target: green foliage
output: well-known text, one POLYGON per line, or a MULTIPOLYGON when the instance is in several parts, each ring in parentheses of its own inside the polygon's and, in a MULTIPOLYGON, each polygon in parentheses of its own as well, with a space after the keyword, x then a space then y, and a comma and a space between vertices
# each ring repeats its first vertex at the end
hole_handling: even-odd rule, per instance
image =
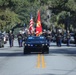
POLYGON ((68 0, 49 0, 52 2, 49 2, 52 7, 55 8, 64 8, 66 3, 68 0))
POLYGON ((67 4, 66 2, 66 7, 72 11, 75 11, 76 13, 76 4, 75 0, 68 0, 67 4))
POLYGON ((41 18, 44 19, 44 18, 47 19, 44 17, 48 17, 44 14, 46 14, 46 11, 47 9, 52 10, 53 16, 52 14, 50 22, 56 24, 58 27, 59 25, 64 28, 63 24, 64 25, 65 25, 65 21, 68 15, 70 19, 70 24, 73 26, 70 26, 75 28, 76 27, 75 22, 76 24, 76 0, 0 0, 0 30, 9 30, 19 23, 21 23, 22 26, 24 23, 28 25, 27 26, 29 25, 30 17, 31 12, 34 18, 35 23, 37 18, 37 12, 39 8, 41 11, 41 18), (70 12, 70 15, 67 13, 70 12), (53 9, 50 9, 51 8, 53 9))
POLYGON ((16 25, 17 22, 20 22, 19 18, 18 20, 18 15, 15 13, 11 11, 9 10, 11 9, 6 9, 6 10, 0 13, 0 24, 2 28, 2 30, 6 30, 4 29, 8 30, 10 29, 15 25, 16 25))
MULTIPOLYGON (((57 24, 59 27, 59 24, 62 28, 61 24, 65 26, 66 26, 66 23, 68 25, 69 23, 69 27, 71 24, 71 27, 75 28, 76 28, 76 0, 49 0, 48 4, 50 8, 51 7, 52 8, 54 15, 52 17, 56 16, 57 21, 56 19, 55 24, 57 24)), ((52 20, 51 21, 54 19, 52 18, 51 17, 52 20)), ((71 28, 71 29, 72 29, 73 28, 71 28)))
POLYGON ((0 0, 0 6, 7 6, 9 4, 9 0, 0 0))

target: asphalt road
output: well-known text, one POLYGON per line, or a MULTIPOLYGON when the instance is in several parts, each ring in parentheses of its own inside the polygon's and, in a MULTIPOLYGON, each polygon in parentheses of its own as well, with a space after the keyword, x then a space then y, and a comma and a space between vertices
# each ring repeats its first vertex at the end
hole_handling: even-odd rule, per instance
POLYGON ((58 47, 53 43, 52 42, 50 48, 49 46, 50 52, 49 54, 41 54, 33 53, 26 55, 23 54, 23 47, 19 48, 21 47, 18 47, 18 44, 16 39, 14 42, 14 47, 11 48, 9 47, 9 43, 5 44, 5 47, 4 48, 0 48, 0 75, 76 75, 76 47, 73 46, 75 45, 70 45, 72 46, 68 47, 65 45, 61 46, 63 47, 58 47))

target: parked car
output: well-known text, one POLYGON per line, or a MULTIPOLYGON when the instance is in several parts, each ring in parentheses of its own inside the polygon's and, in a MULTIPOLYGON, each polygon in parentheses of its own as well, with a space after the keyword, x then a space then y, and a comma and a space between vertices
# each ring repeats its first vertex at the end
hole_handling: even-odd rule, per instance
POLYGON ((0 48, 3 47, 4 47, 4 38, 2 33, 0 33, 0 48))
POLYGON ((70 41, 71 44, 75 44, 75 40, 73 36, 71 36, 70 41))
MULTIPOLYGON (((74 33, 70 33, 70 43, 73 44, 75 43, 74 37, 74 33)), ((65 44, 67 43, 67 39, 66 36, 68 35, 64 34, 62 39, 62 43, 66 43, 65 44)))
POLYGON ((70 33, 71 37, 70 38, 70 42, 71 44, 75 44, 74 33, 70 33))
POLYGON ((44 36, 31 36, 27 37, 27 38, 24 44, 24 54, 34 52, 40 52, 44 53, 46 53, 44 52, 49 53, 49 43, 44 36))
POLYGON ((6 44, 8 40, 8 34, 3 34, 4 36, 4 44, 6 44))

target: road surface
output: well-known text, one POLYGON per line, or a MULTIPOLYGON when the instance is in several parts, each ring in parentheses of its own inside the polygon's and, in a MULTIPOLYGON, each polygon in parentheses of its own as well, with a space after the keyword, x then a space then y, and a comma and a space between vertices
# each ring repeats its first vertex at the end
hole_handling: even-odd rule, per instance
POLYGON ((52 42, 50 48, 49 46, 50 53, 48 54, 41 54, 33 53, 24 55, 23 52, 23 47, 18 47, 18 44, 16 39, 14 42, 14 47, 9 48, 11 47, 9 47, 9 43, 5 44, 5 47, 4 48, 0 48, 0 75, 76 75, 76 47, 73 46, 75 45, 70 45, 72 46, 68 47, 65 45, 61 46, 63 47, 58 47, 53 43, 52 42))

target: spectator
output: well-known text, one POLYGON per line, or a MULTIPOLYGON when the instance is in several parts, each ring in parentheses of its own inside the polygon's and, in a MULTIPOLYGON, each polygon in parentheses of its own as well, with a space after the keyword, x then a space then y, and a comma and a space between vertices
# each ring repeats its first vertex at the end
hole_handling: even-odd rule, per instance
POLYGON ((9 39, 9 44, 11 48, 13 45, 14 37, 14 35, 11 30, 8 35, 9 39))
POLYGON ((74 37, 75 43, 75 47, 76 45, 76 33, 75 31, 74 37))
POLYGON ((61 43, 62 35, 59 30, 56 35, 56 38, 57 46, 61 46, 61 45, 62 41, 61 43))
POLYGON ((21 33, 21 32, 20 30, 18 35, 17 35, 19 47, 22 47, 23 37, 21 33))
POLYGON ((67 39, 67 46, 69 46, 70 42, 70 34, 68 30, 67 33, 67 37, 66 35, 67 39))

